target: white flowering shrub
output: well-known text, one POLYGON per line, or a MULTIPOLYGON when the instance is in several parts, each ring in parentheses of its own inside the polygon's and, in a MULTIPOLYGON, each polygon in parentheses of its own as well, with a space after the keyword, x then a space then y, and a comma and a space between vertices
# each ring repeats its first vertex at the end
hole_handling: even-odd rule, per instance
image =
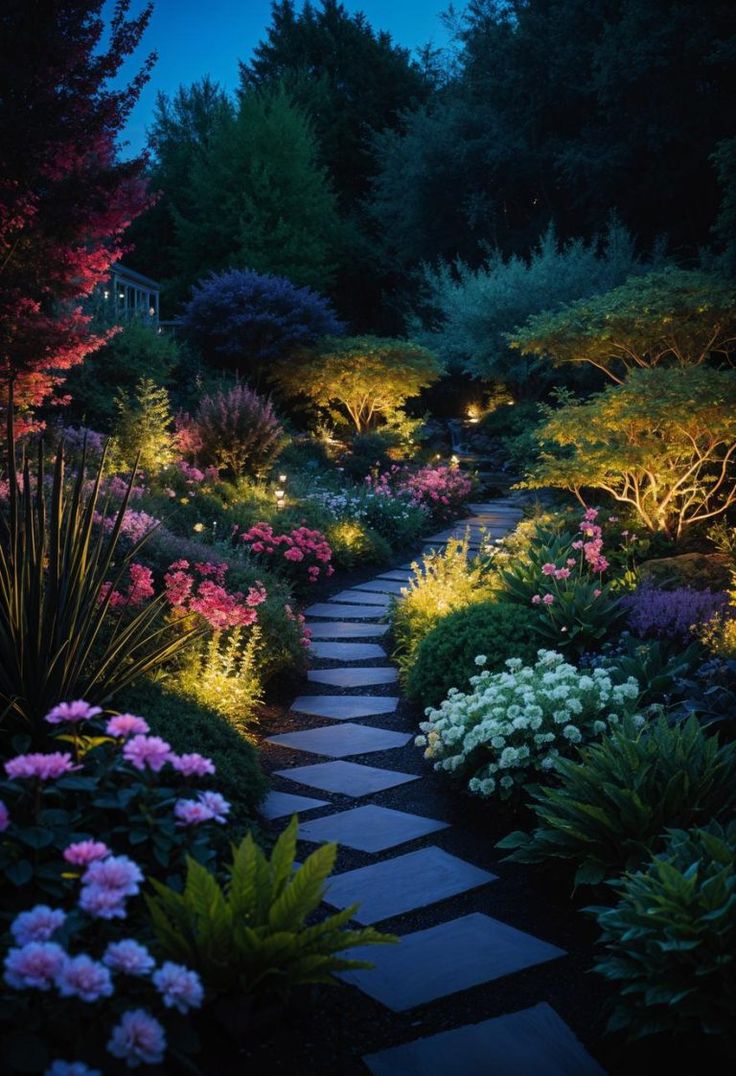
MULTIPOLYGON (((616 686, 605 669, 581 672, 555 651, 540 650, 534 666, 524 666, 520 658, 507 660, 507 671, 493 674, 486 669, 470 679, 471 691, 464 695, 453 688, 438 709, 427 709, 427 720, 420 725, 422 733, 415 741, 438 771, 444 771, 463 781, 470 792, 486 797, 497 795, 505 800, 534 777, 554 768, 556 758, 569 754, 573 746, 588 742, 620 723, 624 716, 633 716, 640 689, 634 677, 616 686)), ((482 668, 487 658, 480 654, 475 663, 482 668)))

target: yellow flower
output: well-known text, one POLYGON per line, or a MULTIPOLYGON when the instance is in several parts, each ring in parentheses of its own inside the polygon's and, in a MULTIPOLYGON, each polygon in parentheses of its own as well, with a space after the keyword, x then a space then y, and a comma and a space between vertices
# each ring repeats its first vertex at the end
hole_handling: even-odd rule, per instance
POLYGON ((203 532, 205 528, 204 524, 200 522, 193 524, 193 530, 198 533, 203 532))
POLYGON ((181 497, 179 502, 183 505, 187 505, 189 502, 189 498, 187 497, 181 497))

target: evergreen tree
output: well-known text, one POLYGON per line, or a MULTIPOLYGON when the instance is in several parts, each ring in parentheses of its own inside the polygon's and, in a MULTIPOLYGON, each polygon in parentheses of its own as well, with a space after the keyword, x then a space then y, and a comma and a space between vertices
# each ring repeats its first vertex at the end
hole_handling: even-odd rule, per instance
POLYGON ((173 423, 167 389, 157 385, 151 378, 144 377, 138 381, 131 397, 122 392, 116 397, 117 418, 115 424, 110 456, 112 466, 121 469, 131 469, 138 459, 138 467, 144 475, 155 477, 162 468, 172 463, 175 457, 173 423))

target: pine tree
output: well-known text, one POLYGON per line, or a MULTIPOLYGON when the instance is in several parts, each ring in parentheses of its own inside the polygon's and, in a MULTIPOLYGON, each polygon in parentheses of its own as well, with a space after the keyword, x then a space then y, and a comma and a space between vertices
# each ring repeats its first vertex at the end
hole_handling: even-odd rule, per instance
POLYGON ((124 469, 131 469, 137 458, 139 469, 146 475, 155 475, 164 467, 172 463, 175 457, 172 413, 167 390, 159 386, 150 378, 141 378, 137 384, 132 398, 119 394, 116 400, 117 414, 111 451, 112 462, 124 469))

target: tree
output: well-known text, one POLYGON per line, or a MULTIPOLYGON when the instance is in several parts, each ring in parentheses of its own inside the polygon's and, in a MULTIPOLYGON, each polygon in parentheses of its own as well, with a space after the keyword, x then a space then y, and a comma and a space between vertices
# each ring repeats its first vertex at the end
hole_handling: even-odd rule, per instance
POLYGON ((94 332, 79 303, 106 277, 111 264, 123 254, 122 236, 129 222, 146 206, 142 156, 122 163, 116 157, 116 139, 149 74, 154 58, 150 55, 132 81, 122 89, 110 90, 108 84, 137 46, 151 17, 150 4, 136 17, 128 18, 129 0, 118 0, 114 8, 108 46, 100 51, 103 0, 59 0, 55 3, 7 0, 0 9, 0 275, 0 406, 6 406, 10 389, 22 416, 18 433, 40 424, 30 413, 44 403, 65 403, 58 393, 65 371, 78 364, 106 338, 94 332))
POLYGON ((731 281, 717 274, 669 268, 630 278, 617 288, 591 298, 575 301, 556 313, 546 312, 531 316, 524 325, 510 336, 510 345, 525 354, 547 355, 557 363, 588 363, 602 370, 614 381, 621 383, 628 370, 671 362, 679 364, 700 364, 711 358, 728 359, 736 349, 736 289, 731 281))
POLYGON ((250 93, 241 98, 236 116, 224 114, 218 118, 208 149, 199 155, 192 166, 190 212, 177 215, 178 271, 190 284, 209 272, 236 266, 287 277, 295 284, 324 288, 332 278, 339 225, 336 199, 323 166, 319 165, 317 143, 308 120, 281 88, 250 93))
POLYGON ((408 398, 414 397, 439 378, 442 371, 437 358, 425 348, 404 340, 366 336, 325 340, 320 348, 302 356, 300 360, 279 364, 274 371, 274 380, 289 395, 306 397, 322 408, 336 407, 341 417, 349 420, 359 435, 373 428, 380 422, 396 418, 399 410, 408 398))
POLYGON ((211 276, 194 288, 182 320, 183 331, 208 362, 233 369, 257 382, 265 364, 284 358, 297 349, 309 346, 322 336, 339 334, 343 328, 327 300, 307 287, 297 287, 285 278, 236 269, 211 276))
POLYGON ((132 396, 120 393, 115 400, 117 413, 111 450, 112 463, 121 469, 130 470, 137 463, 141 470, 149 479, 155 479, 159 471, 173 462, 175 457, 175 438, 172 432, 173 422, 167 390, 144 376, 137 383, 132 396))
POLYGON ((560 487, 573 491, 584 504, 585 489, 601 490, 635 510, 646 529, 679 538, 687 527, 723 514, 736 500, 736 476, 733 463, 736 452, 736 373, 702 366, 684 366, 675 368, 655 367, 635 369, 622 384, 610 386, 584 403, 573 403, 558 409, 537 433, 544 450, 541 459, 523 484, 526 488, 560 487))

